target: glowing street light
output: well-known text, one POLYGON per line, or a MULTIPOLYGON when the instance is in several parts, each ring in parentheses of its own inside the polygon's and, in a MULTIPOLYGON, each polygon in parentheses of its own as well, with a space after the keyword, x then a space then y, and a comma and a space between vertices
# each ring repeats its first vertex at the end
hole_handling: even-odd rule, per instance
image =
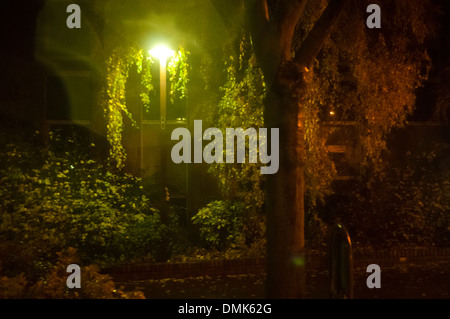
POLYGON ((161 45, 149 50, 149 53, 160 61, 160 109, 161 129, 165 130, 166 116, 166 65, 167 59, 171 57, 174 53, 176 52, 166 47, 161 45))
POLYGON ((160 45, 148 51, 154 57, 160 60, 166 60, 170 57, 175 53, 174 51, 162 45, 160 45))

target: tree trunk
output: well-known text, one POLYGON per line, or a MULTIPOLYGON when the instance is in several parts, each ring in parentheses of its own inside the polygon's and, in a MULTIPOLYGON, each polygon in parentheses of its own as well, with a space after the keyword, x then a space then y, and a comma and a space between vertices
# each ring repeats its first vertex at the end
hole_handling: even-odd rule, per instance
POLYGON ((348 0, 331 0, 300 47, 296 49, 295 55, 292 55, 292 43, 297 23, 304 13, 306 0, 291 0, 278 2, 285 9, 276 11, 282 15, 274 19, 270 17, 268 4, 266 0, 247 1, 247 14, 255 52, 268 85, 268 93, 265 105, 265 125, 270 128, 280 128, 279 153, 280 159, 278 173, 267 176, 267 274, 266 293, 268 298, 301 298, 305 296, 304 206, 305 183, 304 178, 304 158, 305 154, 303 113, 299 104, 300 98, 305 90, 303 76, 306 68, 310 68, 330 33, 332 28, 348 0))
POLYGON ((304 134, 302 122, 302 115, 299 108, 297 95, 294 90, 285 85, 281 79, 277 79, 269 91, 265 114, 266 126, 280 129, 279 153, 280 157, 280 163, 278 172, 272 175, 268 175, 267 188, 267 272, 266 293, 268 298, 303 298, 305 294, 305 267, 304 244, 304 163, 303 159, 304 149, 304 134))

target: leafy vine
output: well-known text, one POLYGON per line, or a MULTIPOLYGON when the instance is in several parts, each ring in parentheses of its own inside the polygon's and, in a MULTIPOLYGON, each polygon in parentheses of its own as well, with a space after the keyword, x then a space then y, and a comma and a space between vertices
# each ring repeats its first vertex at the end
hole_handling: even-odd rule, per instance
MULTIPOLYGON (((140 77, 141 85, 139 94, 144 110, 148 112, 152 104, 150 97, 154 89, 152 73, 152 66, 154 62, 150 54, 144 50, 131 47, 127 48, 117 47, 112 52, 106 62, 107 71, 106 80, 106 84, 103 92, 102 101, 105 117, 107 121, 107 139, 110 145, 110 159, 112 166, 120 170, 124 168, 126 157, 126 152, 122 142, 122 136, 124 124, 122 116, 126 115, 134 127, 138 126, 126 104, 126 86, 130 70, 132 66, 136 66, 136 70, 140 77)), ((168 67, 169 77, 171 88, 170 96, 172 104, 176 98, 183 99, 187 93, 188 74, 187 53, 184 49, 180 49, 170 61, 168 67)))
POLYGON ((186 52, 181 46, 179 50, 175 54, 168 63, 167 69, 169 73, 170 77, 170 102, 173 104, 177 98, 181 100, 185 98, 187 94, 188 76, 188 70, 189 66, 187 62, 187 56, 190 52, 186 52))
MULTIPOLYGON (((257 63, 256 58, 252 51, 251 44, 244 36, 241 40, 239 58, 238 63, 232 55, 227 63, 226 76, 227 74, 226 83, 220 88, 223 94, 218 106, 218 118, 215 124, 218 128, 224 131, 229 127, 239 127, 246 129, 251 127, 256 129, 264 127, 264 116, 263 118, 265 91, 265 84, 262 72, 257 63)), ((220 187, 224 193, 229 198, 237 198, 241 200, 249 207, 258 209, 263 205, 265 197, 263 187, 263 177, 260 173, 260 169, 259 164, 249 163, 247 158, 246 162, 241 164, 237 163, 224 165, 213 163, 209 171, 218 178, 220 187)))

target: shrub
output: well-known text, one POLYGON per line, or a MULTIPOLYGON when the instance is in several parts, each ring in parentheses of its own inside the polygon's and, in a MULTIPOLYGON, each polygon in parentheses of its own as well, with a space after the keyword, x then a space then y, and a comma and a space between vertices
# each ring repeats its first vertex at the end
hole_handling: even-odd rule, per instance
POLYGON ((56 253, 70 247, 76 247, 82 261, 102 265, 126 259, 142 257, 157 259, 161 253, 158 248, 166 233, 166 228, 161 222, 159 213, 142 184, 140 179, 127 174, 115 174, 86 155, 87 151, 83 151, 82 155, 68 151, 68 147, 51 147, 43 153, 24 142, 18 143, 4 142, 0 150, 0 258, 3 262, 4 269, 12 275, 24 271, 38 277, 47 271, 56 260, 56 253))
POLYGON ((74 263, 79 263, 75 248, 68 248, 66 251, 58 253, 58 260, 55 264, 46 274, 44 278, 35 282, 30 282, 22 273, 14 277, 0 276, 0 298, 5 299, 31 298, 36 299, 116 299, 144 299, 145 297, 142 292, 138 291, 126 292, 116 288, 114 283, 108 275, 100 274, 98 266, 92 265, 81 267, 81 288, 71 289, 67 288, 66 281, 69 274, 66 271, 67 266, 74 263))
POLYGON ((240 202, 222 201, 213 201, 199 211, 192 219, 193 223, 198 226, 201 238, 209 247, 220 250, 228 248, 246 248, 254 244, 261 245, 265 235, 265 224, 262 216, 249 215, 245 213, 246 206, 240 202))
POLYGON ((337 218, 341 219, 348 227, 351 234, 357 242, 377 246, 406 245, 413 246, 417 245, 428 246, 433 245, 446 246, 450 245, 450 146, 441 144, 435 146, 434 151, 423 153, 418 156, 408 155, 403 167, 392 167, 386 170, 384 179, 371 180, 358 184, 345 196, 335 202, 332 208, 337 218))

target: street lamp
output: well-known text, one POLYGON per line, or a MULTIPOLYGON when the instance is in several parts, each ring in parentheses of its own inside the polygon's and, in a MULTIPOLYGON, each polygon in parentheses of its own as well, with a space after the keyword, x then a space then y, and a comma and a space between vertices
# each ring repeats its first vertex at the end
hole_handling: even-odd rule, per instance
POLYGON ((160 61, 160 109, 161 129, 165 131, 166 117, 166 65, 167 59, 171 57, 175 52, 172 50, 162 45, 161 45, 149 50, 149 53, 160 61))
MULTIPOLYGON (((162 45, 161 45, 149 50, 150 55, 160 60, 160 116, 161 132, 160 136, 161 144, 160 152, 161 156, 161 179, 160 181, 166 192, 165 201, 168 201, 167 176, 167 160, 166 129, 165 131, 166 123, 166 66, 167 60, 176 52, 162 45)), ((164 219, 168 213, 168 209, 166 205, 161 206, 161 213, 164 219)), ((141 161, 143 161, 143 157, 141 155, 141 161)))

